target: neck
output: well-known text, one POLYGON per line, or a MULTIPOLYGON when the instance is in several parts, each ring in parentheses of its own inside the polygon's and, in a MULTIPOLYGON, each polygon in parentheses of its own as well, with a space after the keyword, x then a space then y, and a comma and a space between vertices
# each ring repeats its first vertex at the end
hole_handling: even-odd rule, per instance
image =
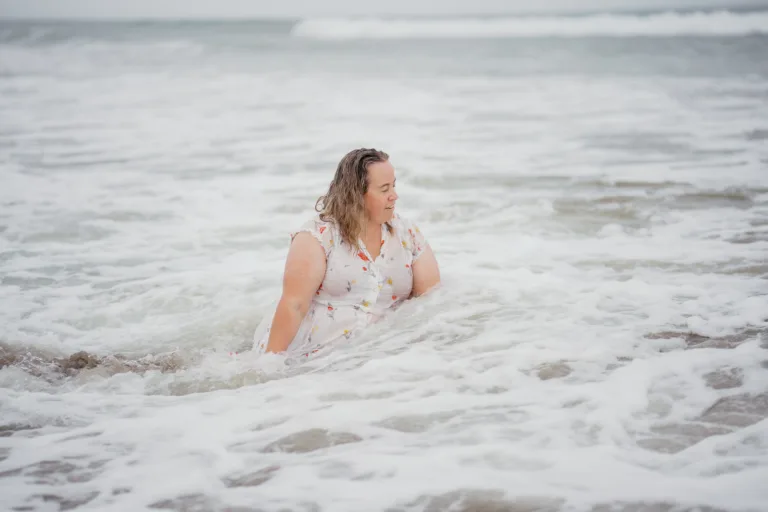
POLYGON ((373 220, 367 219, 364 225, 364 233, 363 231, 364 236, 369 235, 373 233, 379 234, 381 229, 381 224, 373 220))

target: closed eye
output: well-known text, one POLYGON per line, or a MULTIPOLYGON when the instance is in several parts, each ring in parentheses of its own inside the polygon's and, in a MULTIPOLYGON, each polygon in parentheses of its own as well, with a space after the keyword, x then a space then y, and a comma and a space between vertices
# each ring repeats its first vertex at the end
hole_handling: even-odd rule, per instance
MULTIPOLYGON (((381 186, 380 185, 380 189, 385 192, 389 190, 390 184, 385 184, 381 186)), ((393 189, 396 185, 396 181, 397 180, 393 181, 392 185, 393 189)))

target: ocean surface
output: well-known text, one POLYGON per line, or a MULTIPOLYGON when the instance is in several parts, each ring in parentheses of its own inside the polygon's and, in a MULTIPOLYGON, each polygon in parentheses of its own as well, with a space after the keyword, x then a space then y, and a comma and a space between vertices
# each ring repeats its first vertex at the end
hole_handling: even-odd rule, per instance
POLYGON ((577 512, 767 511, 768 500, 768 11, 724 11, 533 17, 311 19, 278 21, 0 22, 0 510, 458 511, 577 512), (290 231, 309 218, 343 154, 361 145, 386 150, 398 172, 399 213, 419 223, 440 262, 444 282, 432 295, 410 302, 365 333, 302 361, 251 353, 253 331, 278 295, 290 231))

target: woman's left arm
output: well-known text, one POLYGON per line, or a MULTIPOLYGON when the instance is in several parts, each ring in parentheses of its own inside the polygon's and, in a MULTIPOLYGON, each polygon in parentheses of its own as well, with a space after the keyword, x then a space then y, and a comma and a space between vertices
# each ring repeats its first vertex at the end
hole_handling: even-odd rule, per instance
POLYGON ((412 264, 413 276, 413 296, 421 296, 440 283, 440 273, 438 264, 435 256, 430 246, 426 245, 420 255, 412 264))

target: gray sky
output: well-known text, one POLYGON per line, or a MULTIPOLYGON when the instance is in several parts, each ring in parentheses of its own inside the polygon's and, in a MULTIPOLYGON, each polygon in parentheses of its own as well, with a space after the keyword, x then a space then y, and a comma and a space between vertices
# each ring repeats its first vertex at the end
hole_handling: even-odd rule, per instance
POLYGON ((282 0, 0 0, 0 17, 12 18, 211 18, 295 17, 312 16, 397 14, 466 14, 530 12, 534 9, 538 12, 608 10, 689 8, 693 7, 712 8, 751 5, 768 7, 768 0, 539 0, 535 2, 520 0, 282 0))

